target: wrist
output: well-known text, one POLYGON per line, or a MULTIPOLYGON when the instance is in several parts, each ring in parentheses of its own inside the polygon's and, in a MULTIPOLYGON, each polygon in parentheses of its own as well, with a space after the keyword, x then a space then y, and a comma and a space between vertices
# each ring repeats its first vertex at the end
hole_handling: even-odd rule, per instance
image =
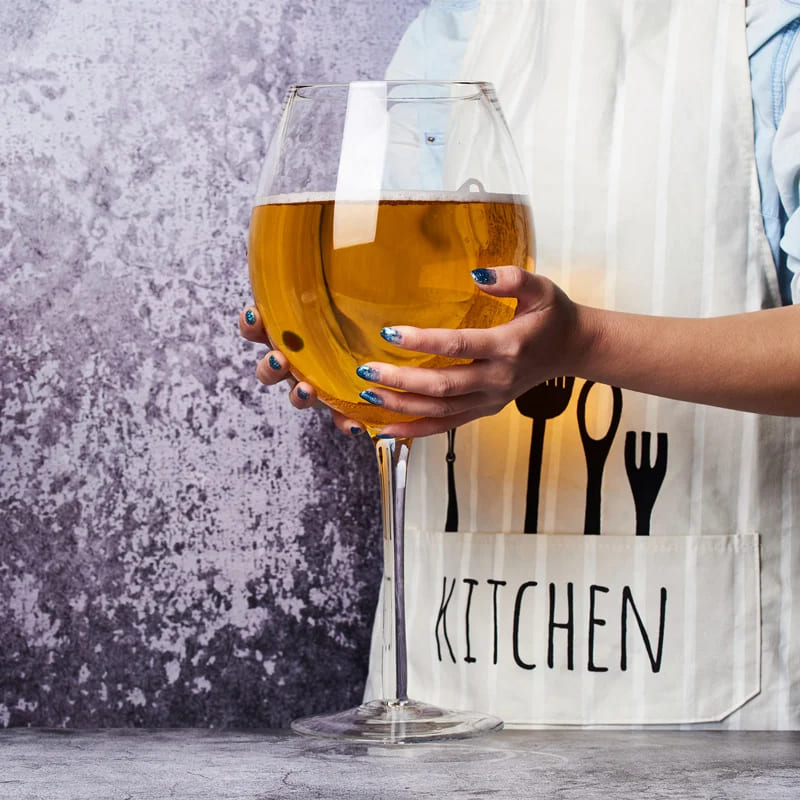
POLYGON ((607 336, 606 314, 601 309, 575 304, 575 320, 568 348, 569 374, 579 377, 592 379, 596 377, 603 343, 607 336))

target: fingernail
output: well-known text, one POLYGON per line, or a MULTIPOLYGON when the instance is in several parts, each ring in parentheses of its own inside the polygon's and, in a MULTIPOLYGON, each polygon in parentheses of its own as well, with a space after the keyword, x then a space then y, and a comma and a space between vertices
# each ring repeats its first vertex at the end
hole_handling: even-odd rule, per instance
POLYGON ((384 327, 380 332, 381 337, 388 342, 394 344, 402 342, 402 336, 399 331, 398 331, 392 327, 384 327))
POLYGON ((497 281, 497 277, 494 269, 479 268, 472 271, 471 274, 475 282, 481 285, 494 285, 497 281))
POLYGON ((378 434, 376 438, 384 440, 392 439, 395 438, 392 434, 378 434))
POLYGON ((383 399, 373 392, 368 390, 366 390, 361 392, 359 396, 364 400, 374 405, 383 405, 384 402, 383 399))
POLYGON ((365 380, 374 382, 379 380, 379 371, 366 365, 362 365, 357 368, 356 372, 359 377, 365 380))
POLYGON ((268 361, 269 366, 276 371, 280 371, 282 368, 281 364, 274 355, 270 355, 268 361))
POLYGON ((363 432, 361 428, 356 426, 351 426, 350 431, 351 435, 358 435, 363 432))
POLYGON ((308 400, 310 396, 308 392, 298 387, 296 390, 297 397, 301 400, 304 401, 308 400))
POLYGON ((248 325, 252 325, 255 324, 256 319, 254 311, 252 309, 248 309, 245 313, 245 320, 248 325))

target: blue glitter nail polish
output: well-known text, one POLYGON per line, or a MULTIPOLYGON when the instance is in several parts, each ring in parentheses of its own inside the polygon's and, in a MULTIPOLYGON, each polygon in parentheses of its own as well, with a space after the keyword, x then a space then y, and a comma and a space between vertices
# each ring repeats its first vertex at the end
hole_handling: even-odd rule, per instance
POLYGON ((308 392, 298 387, 296 391, 297 396, 300 400, 304 401, 308 400, 310 396, 308 392))
POLYGON ((366 365, 362 365, 357 368, 356 372, 359 377, 365 380, 374 382, 379 380, 379 374, 377 370, 366 365))
POLYGON ((252 325, 255 323, 256 319, 254 311, 252 309, 248 309, 245 313, 245 320, 248 325, 252 325))
POLYGON ((359 435, 362 431, 362 429, 356 426, 351 426, 350 431, 351 435, 359 435))
POLYGON ((280 363, 274 355, 270 355, 268 361, 269 366, 276 371, 280 371, 282 368, 280 363))
POLYGON ((396 438, 391 434, 380 434, 375 438, 385 440, 396 438))
POLYGON ((390 343, 395 344, 402 342, 402 335, 397 330, 392 327, 384 327, 380 332, 381 337, 385 340, 390 343))
POLYGON ((368 390, 366 390, 361 392, 359 396, 364 400, 374 405, 382 406, 384 402, 383 399, 373 392, 368 390))
POLYGON ((475 282, 481 285, 494 285, 497 281, 497 277, 495 272, 493 269, 479 268, 472 271, 472 276, 475 282))

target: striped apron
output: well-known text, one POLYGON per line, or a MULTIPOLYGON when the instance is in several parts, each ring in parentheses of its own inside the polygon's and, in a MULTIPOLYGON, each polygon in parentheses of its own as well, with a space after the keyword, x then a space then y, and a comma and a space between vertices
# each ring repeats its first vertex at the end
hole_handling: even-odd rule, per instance
MULTIPOLYGON (((569 378, 533 390, 497 415, 462 427, 454 435, 417 440, 412 449, 407 501, 406 590, 409 633, 409 693, 418 700, 496 713, 510 725, 702 724, 727 728, 775 729, 800 728, 800 524, 800 422, 689 404, 569 378)), ((743 0, 483 0, 463 66, 463 79, 493 82, 524 164, 533 203, 538 272, 553 279, 579 303, 637 313, 693 317, 732 314, 780 304, 774 266, 762 226, 753 147, 753 128, 743 0)), ((367 696, 380 695, 380 631, 374 636, 367 696)))

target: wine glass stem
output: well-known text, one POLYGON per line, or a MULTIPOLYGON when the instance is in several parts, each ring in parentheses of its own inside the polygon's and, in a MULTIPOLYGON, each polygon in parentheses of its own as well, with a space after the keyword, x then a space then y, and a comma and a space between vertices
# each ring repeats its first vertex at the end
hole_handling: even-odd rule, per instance
POLYGON ((384 588, 382 670, 382 694, 384 701, 390 704, 407 702, 407 658, 404 589, 404 514, 407 465, 412 440, 402 438, 374 439, 380 474, 382 503, 384 568, 384 588))

